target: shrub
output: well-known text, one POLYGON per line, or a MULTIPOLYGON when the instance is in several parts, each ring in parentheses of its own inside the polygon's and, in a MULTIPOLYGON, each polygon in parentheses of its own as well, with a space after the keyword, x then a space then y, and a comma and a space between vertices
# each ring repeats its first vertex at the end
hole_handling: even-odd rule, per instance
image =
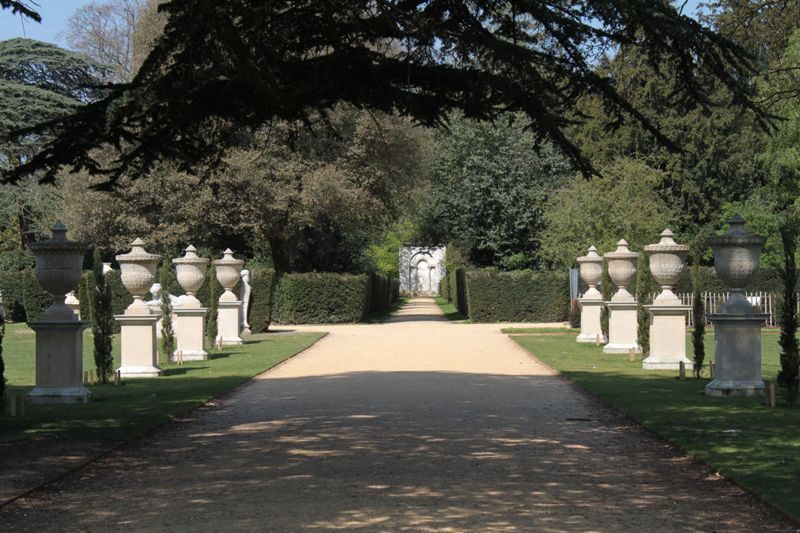
POLYGON ((35 322, 39 320, 42 312, 45 309, 53 302, 51 295, 42 289, 37 280, 34 269, 26 269, 22 275, 22 294, 27 322, 35 322))
POLYGON ((0 273, 0 291, 2 292, 8 315, 8 319, 14 322, 25 322, 26 318, 23 293, 23 279, 24 271, 4 271, 0 273))
POLYGON ((501 322, 505 321, 544 322, 565 321, 569 316, 569 281, 567 272, 531 271, 500 272, 492 270, 474 270, 466 273, 466 287, 469 315, 472 320, 478 322, 501 322))
MULTIPOLYGON (((608 262, 604 260, 602 265, 601 286, 602 298, 604 302, 610 301, 613 293, 613 283, 608 270, 608 262)), ((608 307, 604 304, 601 308, 600 320, 601 324, 601 331, 605 339, 609 339, 609 314, 608 307)))
POLYGON ((351 323, 360 321, 370 307, 370 280, 368 275, 335 274, 331 273, 305 273, 303 274, 286 274, 279 279, 273 299, 273 319, 276 323, 287 324, 320 323, 351 323))
POLYGON ((469 316, 469 306, 467 297, 466 280, 467 268, 460 266, 451 270, 448 276, 447 282, 449 289, 450 300, 459 312, 465 316, 469 316))
POLYGON ((700 281, 699 272, 699 267, 696 263, 692 269, 693 284, 692 303, 692 309, 694 324, 694 328, 692 334, 693 356, 693 370, 696 378, 700 378, 705 357, 704 335, 705 333, 705 308, 702 296, 702 292, 704 288, 700 281))
POLYGON ((92 295, 94 291, 94 282, 93 273, 90 271, 85 271, 82 275, 78 292, 80 320, 89 321, 93 320, 92 307, 92 299, 90 295, 92 295))
MULTIPOLYGON (((133 297, 127 290, 122 283, 121 278, 121 272, 118 270, 112 270, 104 274, 106 281, 111 289, 113 315, 124 314, 125 309, 133 302, 133 297)), ((116 330, 118 331, 118 326, 116 330)))
POLYGON ((111 288, 107 276, 103 274, 103 267, 100 257, 99 252, 95 250, 94 270, 92 274, 92 290, 91 294, 92 302, 90 315, 92 322, 93 344, 94 349, 93 353, 96 371, 103 384, 108 383, 113 373, 112 336, 114 331, 117 326, 113 316, 113 309, 112 305, 113 297, 111 288))
POLYGON ((271 321, 271 310, 273 294, 277 279, 273 270, 259 267, 250 268, 251 299, 248 311, 248 322, 253 333, 260 333, 267 330, 271 321))
POLYGON ((218 309, 218 302, 221 287, 216 277, 216 269, 213 262, 207 271, 206 275, 208 290, 206 294, 208 298, 206 328, 206 336, 213 347, 215 345, 218 332, 218 323, 217 319, 218 309))
POLYGON ((173 308, 172 308, 170 295, 172 294, 169 289, 172 280, 177 275, 171 271, 169 259, 164 259, 158 273, 161 288, 159 296, 161 303, 160 309, 161 313, 161 361, 165 364, 169 363, 170 359, 176 348, 176 341, 175 332, 172 320, 173 308))

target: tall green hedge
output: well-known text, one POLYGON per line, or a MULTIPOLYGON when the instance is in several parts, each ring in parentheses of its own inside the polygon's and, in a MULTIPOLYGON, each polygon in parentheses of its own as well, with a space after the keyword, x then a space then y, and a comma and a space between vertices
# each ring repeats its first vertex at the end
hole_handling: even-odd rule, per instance
POLYGON ((466 273, 466 287, 469 315, 474 322, 553 322, 567 320, 569 312, 569 281, 567 272, 543 272, 524 271, 502 272, 491 270, 473 270, 466 273))
POLYGON ((252 333, 260 333, 267 330, 272 319, 271 315, 272 295, 274 289, 274 285, 277 281, 273 270, 259 267, 254 267, 250 269, 251 297, 248 312, 248 320, 252 333))
POLYGON ((459 266, 451 269, 447 275, 446 285, 448 286, 447 292, 449 297, 448 299, 456 308, 461 313, 467 317, 469 314, 469 304, 467 296, 467 287, 466 280, 468 271, 466 267, 459 266))

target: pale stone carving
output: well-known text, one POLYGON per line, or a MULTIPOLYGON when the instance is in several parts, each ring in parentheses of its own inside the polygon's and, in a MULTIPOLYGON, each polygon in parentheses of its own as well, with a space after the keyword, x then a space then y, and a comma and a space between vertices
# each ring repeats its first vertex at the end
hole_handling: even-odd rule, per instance
POLYGON ((606 339, 602 332, 600 317, 603 304, 601 292, 596 287, 601 282, 603 257, 597 254, 596 246, 590 246, 587 255, 576 258, 580 266, 580 277, 590 287, 579 301, 581 306, 581 332, 577 338, 577 342, 591 343, 599 341, 604 344, 606 339))
POLYGON ((120 266, 122 283, 133 296, 134 300, 122 315, 114 316, 121 328, 121 366, 118 370, 122 378, 158 377, 163 371, 157 366, 156 327, 160 314, 154 314, 149 305, 143 301, 143 297, 153 285, 156 267, 160 259, 159 255, 146 252, 143 241, 137 238, 132 244, 131 253, 115 256, 120 266))
POLYGON ((729 220, 729 230, 725 235, 708 238, 708 242, 712 249, 717 274, 730 288, 730 297, 715 313, 707 316, 715 324, 715 379, 706 386, 705 391, 708 396, 750 396, 762 393, 765 387, 761 375, 761 328, 768 315, 760 312, 745 298, 744 288, 752 277, 758 271, 760 254, 765 238, 747 233, 744 227, 745 221, 741 216, 736 215, 729 220))
POLYGON ((173 309, 175 317, 177 343, 175 352, 171 355, 175 359, 180 351, 184 360, 204 360, 208 358, 208 353, 204 348, 206 307, 205 309, 195 295, 205 280, 205 272, 210 259, 198 257, 196 248, 191 245, 186 248, 184 257, 173 259, 173 262, 176 266, 177 280, 186 293, 184 297, 173 309))
POLYGON ((241 321, 242 303, 234 294, 232 290, 239 281, 244 260, 234 259, 232 250, 226 249, 223 253, 223 258, 214 261, 218 281, 225 290, 218 300, 218 334, 216 342, 222 345, 235 345, 242 344, 243 340, 239 335, 239 326, 241 321))
POLYGON ((609 337, 608 342, 603 349, 604 353, 627 353, 632 349, 638 352, 641 350, 638 344, 637 325, 637 303, 634 297, 627 289, 636 274, 636 264, 639 253, 629 251, 627 242, 623 239, 619 241, 616 251, 605 253, 603 257, 608 264, 609 275, 617 286, 618 289, 609 302, 605 302, 609 313, 609 337))
POLYGON ((400 288, 401 293, 409 295, 440 295, 440 284, 447 274, 444 266, 445 260, 446 247, 431 247, 409 246, 400 248, 399 253, 399 266, 400 288))
POLYGON ((42 288, 53 295, 54 302, 41 316, 40 321, 27 324, 36 332, 36 386, 25 396, 28 402, 38 404, 63 403, 88 403, 92 394, 82 385, 83 359, 82 332, 89 326, 89 322, 79 320, 76 314, 65 303, 66 293, 74 289, 80 281, 83 258, 86 248, 84 244, 66 240, 67 227, 58 222, 53 228, 53 238, 47 241, 29 244, 35 256, 37 279, 42 288))
POLYGON ((75 290, 69 292, 66 296, 65 300, 65 304, 78 316, 78 319, 80 319, 80 302, 76 296, 75 290))
POLYGON ((692 363, 686 356, 685 340, 686 328, 685 324, 690 308, 682 304, 672 290, 683 272, 685 258, 690 246, 677 244, 673 238, 673 234, 668 228, 661 233, 661 239, 658 244, 648 245, 644 249, 649 258, 650 269, 653 277, 662 288, 660 294, 654 299, 654 303, 645 307, 650 315, 650 355, 643 362, 643 369, 678 369, 682 361, 688 368, 692 363))
POLYGON ((240 272, 241 277, 240 298, 242 302, 242 322, 240 325, 240 333, 242 337, 250 336, 252 334, 248 320, 248 314, 251 297, 250 274, 250 270, 245 269, 240 272))

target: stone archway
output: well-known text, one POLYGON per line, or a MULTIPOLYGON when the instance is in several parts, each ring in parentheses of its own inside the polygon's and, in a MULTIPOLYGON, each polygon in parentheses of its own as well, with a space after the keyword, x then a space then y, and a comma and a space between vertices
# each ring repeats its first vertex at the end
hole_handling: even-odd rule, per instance
POLYGON ((444 274, 443 264, 445 247, 406 247, 400 249, 400 260, 401 292, 405 294, 425 295, 432 296, 438 294, 441 278, 444 274))

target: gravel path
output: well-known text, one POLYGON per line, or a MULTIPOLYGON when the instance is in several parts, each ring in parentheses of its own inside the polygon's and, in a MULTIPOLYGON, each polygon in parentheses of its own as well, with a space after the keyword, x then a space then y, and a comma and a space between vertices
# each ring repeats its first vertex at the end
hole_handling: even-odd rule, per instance
POLYGON ((109 530, 176 531, 401 530, 420 531, 788 531, 790 527, 742 491, 658 441, 610 410, 601 406, 530 357, 495 326, 447 324, 431 300, 414 299, 389 324, 292 328, 329 330, 330 335, 299 356, 253 380, 250 384, 164 431, 115 452, 70 477, 0 510, 0 529, 40 531, 109 530))

